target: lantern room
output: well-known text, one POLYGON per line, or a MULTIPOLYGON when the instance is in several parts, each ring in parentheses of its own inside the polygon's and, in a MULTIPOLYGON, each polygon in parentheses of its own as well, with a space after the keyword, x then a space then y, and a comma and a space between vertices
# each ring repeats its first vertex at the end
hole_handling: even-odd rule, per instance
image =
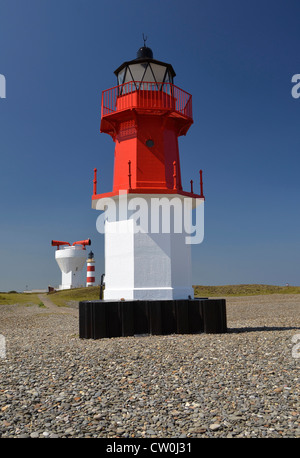
POLYGON ((173 84, 173 78, 176 76, 172 65, 159 61, 153 59, 153 52, 149 47, 143 46, 138 50, 136 59, 128 62, 125 62, 114 72, 117 77, 117 83, 119 86, 129 82, 134 82, 136 89, 143 88, 143 82, 154 83, 159 90, 166 90, 168 86, 160 83, 169 83, 173 84))

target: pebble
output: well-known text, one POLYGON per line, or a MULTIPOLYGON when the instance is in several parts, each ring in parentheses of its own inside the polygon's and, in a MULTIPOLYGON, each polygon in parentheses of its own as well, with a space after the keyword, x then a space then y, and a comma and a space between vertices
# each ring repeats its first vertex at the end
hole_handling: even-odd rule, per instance
POLYGON ((220 424, 211 424, 210 427, 210 429, 214 431, 218 430, 221 426, 220 424))
POLYGON ((52 307, 51 309, 18 305, 0 305, 0 333, 6 338, 6 357, 0 359, 0 438, 102 438, 175 438, 233 437, 266 438, 300 438, 299 410, 300 378, 299 371, 300 359, 293 356, 293 336, 300 333, 300 295, 274 295, 234 298, 226 298, 228 333, 217 335, 210 334, 155 336, 142 336, 96 340, 78 339, 78 307, 52 307))

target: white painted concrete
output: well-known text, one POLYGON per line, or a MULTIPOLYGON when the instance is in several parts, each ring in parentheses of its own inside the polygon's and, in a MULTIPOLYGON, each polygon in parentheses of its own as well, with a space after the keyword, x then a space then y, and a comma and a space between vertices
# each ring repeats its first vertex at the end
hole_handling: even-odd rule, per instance
MULTIPOLYGON (((125 213, 124 208, 119 208, 125 203, 119 202, 118 197, 114 198, 116 212, 110 212, 108 221, 104 223, 105 243, 105 283, 104 300, 159 300, 186 299, 194 296, 191 280, 191 245, 186 243, 186 234, 183 229, 183 220, 181 226, 183 231, 179 232, 178 218, 183 218, 183 213, 177 212, 176 225, 171 211, 170 225, 168 233, 168 214, 171 200, 174 199, 174 195, 169 196, 163 195, 164 200, 161 206, 162 211, 159 219, 157 212, 151 208, 151 199, 154 195, 126 196, 128 207, 132 210, 129 218, 125 213), (156 233, 150 232, 152 227, 156 233), (147 208, 147 217, 144 213, 147 208), (142 197, 141 201, 135 200, 142 197)), ((182 196, 175 196, 178 200, 174 201, 174 215, 182 203, 182 196)))
POLYGON ((55 251, 55 258, 61 270, 62 274, 62 282, 60 286, 59 284, 59 289, 69 289, 83 286, 82 278, 81 277, 81 273, 86 261, 86 250, 79 246, 67 246, 65 247, 60 247, 60 249, 55 251))

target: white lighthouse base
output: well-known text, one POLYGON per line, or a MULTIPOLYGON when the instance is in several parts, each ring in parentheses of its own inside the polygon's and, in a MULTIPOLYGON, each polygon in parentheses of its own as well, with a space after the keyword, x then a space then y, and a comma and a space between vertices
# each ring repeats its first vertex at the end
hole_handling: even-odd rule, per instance
POLYGON ((83 286, 83 282, 81 276, 81 270, 80 272, 76 271, 70 271, 66 273, 62 272, 62 284, 58 286, 60 290, 67 289, 78 288, 83 286))
POLYGON ((118 301, 124 299, 127 300, 178 300, 184 298, 194 297, 194 293, 193 288, 133 288, 131 289, 112 289, 104 291, 104 300, 118 300, 115 298, 119 297, 118 301))
MULTIPOLYGON (((192 285, 191 264, 191 245, 186 243, 186 233, 175 233, 173 229, 173 221, 171 221, 169 234, 164 232, 154 233, 149 230, 151 225, 151 211, 147 223, 147 231, 143 231, 140 226, 137 232, 134 218, 129 219, 105 221, 105 283, 104 300, 173 300, 194 298, 194 293, 192 285)), ((150 196, 147 196, 148 207, 150 210, 150 196)), ((166 205, 170 208, 170 204, 166 201, 166 205)), ((177 204, 180 205, 180 199, 177 204)))

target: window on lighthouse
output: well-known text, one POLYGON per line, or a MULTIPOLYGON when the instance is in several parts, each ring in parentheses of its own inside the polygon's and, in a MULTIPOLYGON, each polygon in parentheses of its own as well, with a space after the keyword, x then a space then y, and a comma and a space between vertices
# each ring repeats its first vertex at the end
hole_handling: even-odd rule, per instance
POLYGON ((118 75, 118 84, 121 85, 124 83, 124 80, 126 69, 125 67, 118 75))
POLYGON ((168 74, 168 70, 164 66, 152 63, 150 65, 152 71, 155 76, 155 81, 158 82, 165 82, 166 80, 166 74, 168 74))
POLYGON ((129 70, 130 70, 127 75, 127 76, 128 81, 132 81, 132 80, 136 82, 138 81, 142 81, 144 80, 144 76, 147 69, 147 64, 134 64, 129 66, 129 70))
MULTIPOLYGON (((120 85, 131 82, 138 83, 140 82, 145 83, 172 83, 173 81, 172 77, 169 71, 167 66, 162 65, 148 62, 141 62, 139 63, 134 63, 127 66, 118 73, 118 84, 120 85)), ((156 85, 158 89, 163 89, 163 85, 156 85)), ((138 88, 139 85, 134 85, 138 88)), ((143 88, 144 84, 140 86, 143 88)))

